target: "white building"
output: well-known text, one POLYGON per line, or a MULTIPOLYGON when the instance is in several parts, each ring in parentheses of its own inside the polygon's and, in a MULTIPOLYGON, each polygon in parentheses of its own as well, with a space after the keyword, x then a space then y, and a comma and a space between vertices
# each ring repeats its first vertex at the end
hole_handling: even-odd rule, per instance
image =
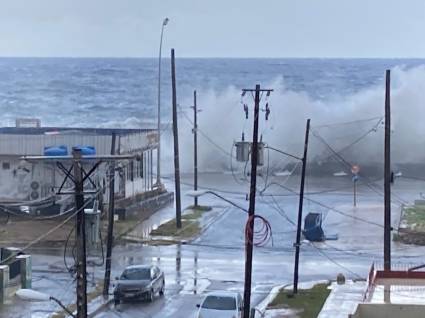
MULTIPOLYGON (((17 205, 32 205, 36 203, 60 202, 69 200, 64 196, 55 195, 65 178, 65 174, 56 162, 49 161, 43 162, 30 162, 22 160, 22 156, 36 156, 45 155, 45 150, 51 147, 64 146, 71 155, 73 147, 94 147, 96 155, 111 155, 112 133, 116 132, 116 154, 135 154, 137 159, 117 163, 115 177, 115 191, 118 198, 128 198, 138 194, 151 191, 156 181, 153 175, 154 160, 157 146, 157 135, 156 130, 148 129, 109 129, 85 128, 40 127, 39 121, 31 127, 23 127, 17 122, 17 127, 4 127, 0 129, 0 205, 6 206, 17 205)), ((98 189, 102 188, 103 194, 107 193, 107 164, 102 164, 96 171, 93 181, 98 189)), ((66 182, 63 189, 72 189, 72 182, 66 182)), ((94 163, 89 163, 83 168, 88 172, 94 163)), ((88 180, 86 183, 88 188, 94 188, 88 180)), ((70 169, 69 165, 63 164, 65 169, 70 169)), ((108 196, 104 195, 106 201, 108 196)))

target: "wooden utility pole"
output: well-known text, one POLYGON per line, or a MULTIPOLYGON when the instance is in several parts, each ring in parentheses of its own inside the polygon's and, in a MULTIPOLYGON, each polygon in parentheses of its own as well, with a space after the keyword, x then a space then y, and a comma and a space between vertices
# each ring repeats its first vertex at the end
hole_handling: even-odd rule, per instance
POLYGON ((304 189, 307 158, 308 143, 309 137, 310 123, 310 119, 307 119, 305 137, 304 151, 302 159, 302 170, 300 187, 298 216, 296 237, 295 250, 294 274, 293 283, 293 292, 295 295, 298 291, 298 284, 299 262, 300 248, 301 228, 303 209, 304 189))
MULTIPOLYGON (((107 247, 106 258, 105 273, 104 282, 103 295, 106 296, 109 294, 109 290, 111 269, 111 260, 113 241, 114 216, 114 195, 115 189, 114 185, 115 181, 115 162, 111 160, 109 168, 109 196, 108 219, 107 247)), ((116 134, 114 131, 112 134, 111 149, 111 155, 115 155, 116 134)))
MULTIPOLYGON (((197 154, 197 127, 198 129, 197 122, 197 111, 198 113, 197 106, 197 94, 195 89, 194 94, 194 107, 193 105, 194 113, 194 125, 193 129, 194 139, 194 190, 197 191, 198 189, 198 175, 197 154)), ((194 206, 197 207, 198 205, 198 196, 194 196, 194 206)))
POLYGON ((252 269, 253 247, 254 222, 255 208, 256 186, 257 167, 258 157, 258 140, 260 99, 260 93, 265 92, 269 95, 272 90, 260 89, 260 85, 256 84, 255 90, 251 89, 243 89, 243 92, 255 92, 254 103, 254 116, 253 137, 251 151, 251 174, 250 191, 248 217, 248 223, 249 229, 245 232, 249 233, 249 237, 245 237, 246 254, 245 265, 244 297, 244 307, 243 318, 250 318, 250 312, 251 289, 252 269))
POLYGON ((386 70, 386 75, 385 102, 385 125, 384 160, 384 271, 391 271, 391 201, 391 191, 390 186, 391 178, 390 145, 391 123, 390 100, 390 70, 386 70))
POLYGON ((76 231, 77 253, 77 259, 76 263, 77 273, 77 282, 76 286, 77 300, 77 318, 87 318, 87 288, 86 265, 86 246, 85 223, 84 201, 83 184, 83 178, 81 164, 81 149, 75 148, 73 150, 74 168, 75 190, 75 200, 77 213, 76 216, 76 231))
POLYGON ((173 125, 174 147, 174 159, 175 181, 175 186, 176 208, 176 228, 182 228, 181 219, 181 205, 180 182, 179 155, 178 134, 178 128, 177 107, 176 86, 175 63, 175 56, 174 49, 171 49, 171 58, 172 92, 172 96, 173 118, 173 125))

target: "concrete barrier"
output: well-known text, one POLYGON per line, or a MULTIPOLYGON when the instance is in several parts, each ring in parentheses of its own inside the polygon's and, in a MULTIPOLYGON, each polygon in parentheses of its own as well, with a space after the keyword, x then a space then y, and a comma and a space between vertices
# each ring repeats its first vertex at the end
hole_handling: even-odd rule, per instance
POLYGON ((120 204, 115 210, 116 214, 118 214, 120 220, 129 219, 142 219, 150 217, 153 213, 166 206, 174 201, 174 192, 165 192, 154 197, 141 200, 126 200, 125 204, 120 204))
POLYGON ((21 288, 27 289, 31 289, 32 283, 32 259, 31 255, 20 255, 16 257, 16 259, 21 261, 21 267, 20 265, 21 271, 20 270, 21 283, 21 288))
POLYGON ((7 290, 9 283, 9 266, 7 265, 0 265, 0 302, 2 305, 5 301, 7 297, 7 290))

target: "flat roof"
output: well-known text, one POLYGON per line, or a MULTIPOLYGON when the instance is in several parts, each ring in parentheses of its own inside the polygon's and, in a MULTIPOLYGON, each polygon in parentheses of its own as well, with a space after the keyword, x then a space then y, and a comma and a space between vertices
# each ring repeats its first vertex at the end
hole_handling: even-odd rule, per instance
POLYGON ((82 134, 105 135, 110 135, 114 132, 118 135, 124 135, 134 133, 154 132, 158 129, 130 128, 99 128, 77 127, 0 127, 0 134, 7 134, 30 135, 34 135, 53 134, 57 133, 64 134, 82 134))

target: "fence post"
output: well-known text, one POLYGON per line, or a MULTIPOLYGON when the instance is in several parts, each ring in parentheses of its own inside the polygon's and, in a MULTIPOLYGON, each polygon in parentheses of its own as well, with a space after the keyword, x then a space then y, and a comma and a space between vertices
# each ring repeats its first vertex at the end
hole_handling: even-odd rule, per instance
POLYGON ((20 264, 21 288, 27 289, 31 289, 32 283, 32 264, 31 255, 20 255, 15 258, 21 261, 20 264))
POLYGON ((3 304, 4 304, 7 297, 7 289, 9 282, 9 266, 7 265, 0 265, 0 303, 3 304))
POLYGON ((254 308, 251 309, 250 318, 255 318, 255 315, 256 309, 254 308))

